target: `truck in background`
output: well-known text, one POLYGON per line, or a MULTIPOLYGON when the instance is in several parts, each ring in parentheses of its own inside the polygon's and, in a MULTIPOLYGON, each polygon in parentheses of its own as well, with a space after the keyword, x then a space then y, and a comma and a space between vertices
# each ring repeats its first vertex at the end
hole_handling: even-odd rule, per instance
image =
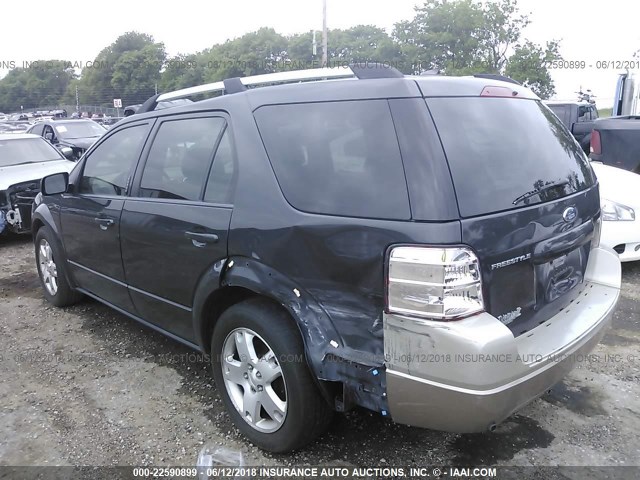
POLYGON ((640 174, 640 104, 639 100, 640 92, 640 72, 627 72, 620 75, 617 83, 612 113, 613 117, 598 119, 594 124, 591 135, 590 158, 595 161, 634 172, 640 174))
POLYGON ((587 155, 590 153, 590 141, 594 123, 599 117, 598 111, 594 103, 582 101, 545 101, 546 106, 557 116, 572 134, 587 155))

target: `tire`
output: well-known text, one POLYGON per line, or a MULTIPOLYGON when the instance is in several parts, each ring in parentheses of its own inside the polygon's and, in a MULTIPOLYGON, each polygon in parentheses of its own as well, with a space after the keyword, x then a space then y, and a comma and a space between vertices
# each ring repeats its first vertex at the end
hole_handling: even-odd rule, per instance
POLYGON ((212 335, 211 352, 213 374, 217 389, 235 426, 254 444, 265 450, 276 453, 284 453, 302 448, 326 430, 333 416, 333 411, 322 397, 307 365, 301 335, 293 320, 281 307, 262 299, 251 299, 230 307, 219 318, 212 335), (250 362, 239 361, 248 357, 250 362))
POLYGON ((81 294, 73 289, 69 283, 66 266, 61 253, 54 233, 49 227, 43 226, 37 231, 34 242, 35 248, 36 266, 43 290, 44 295, 48 302, 58 307, 63 307, 75 304, 82 298, 81 294))
POLYGON ((581 143, 581 146, 586 155, 589 156, 590 154, 591 135, 589 135, 583 139, 581 143))

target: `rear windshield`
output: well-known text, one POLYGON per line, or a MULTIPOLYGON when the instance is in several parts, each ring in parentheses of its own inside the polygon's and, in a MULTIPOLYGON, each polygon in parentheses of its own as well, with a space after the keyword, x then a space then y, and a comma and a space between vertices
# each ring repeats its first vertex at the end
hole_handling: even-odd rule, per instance
POLYGON ((282 190, 287 200, 293 207, 306 212, 345 216, 392 219, 410 219, 410 211, 406 181, 397 139, 387 100, 335 102, 263 106, 254 113, 264 144, 282 190))
POLYGON ((444 147, 452 174, 461 215, 467 217, 502 211, 552 200, 566 196, 585 189, 594 184, 595 177, 586 157, 574 139, 558 119, 540 101, 504 98, 460 97, 456 98, 431 98, 427 100, 444 147))

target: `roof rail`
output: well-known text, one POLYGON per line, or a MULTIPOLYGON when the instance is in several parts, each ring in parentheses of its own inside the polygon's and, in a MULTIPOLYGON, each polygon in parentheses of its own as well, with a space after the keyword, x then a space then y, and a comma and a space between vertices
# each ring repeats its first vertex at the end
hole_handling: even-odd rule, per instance
POLYGON ((160 102, 188 97, 200 94, 217 92, 229 94, 242 92, 249 86, 254 86, 285 83, 291 83, 316 80, 355 78, 361 79, 390 78, 402 78, 403 74, 389 65, 372 62, 368 63, 354 64, 350 66, 331 67, 281 72, 244 77, 236 77, 217 82, 182 89, 153 96, 146 101, 135 113, 141 113, 153 111, 160 102))
POLYGON ((521 83, 509 77, 497 74, 493 74, 484 73, 480 74, 474 74, 473 76, 477 78, 481 78, 502 81, 519 85, 521 85, 521 83))
MULTIPOLYGON (((281 72, 251 76, 240 78, 240 82, 245 86, 253 86, 277 83, 288 83, 315 80, 343 78, 350 78, 354 77, 354 72, 348 67, 338 67, 328 68, 323 68, 281 72)), ((220 81, 203 85, 191 87, 159 95, 156 101, 161 101, 185 97, 205 93, 225 91, 225 81, 220 81)))

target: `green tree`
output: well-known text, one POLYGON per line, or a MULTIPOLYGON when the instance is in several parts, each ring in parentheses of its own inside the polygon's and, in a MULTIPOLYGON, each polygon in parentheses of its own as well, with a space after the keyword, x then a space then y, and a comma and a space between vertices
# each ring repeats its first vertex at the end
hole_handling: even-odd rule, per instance
POLYGON ((545 48, 528 41, 521 44, 516 45, 514 52, 509 58, 505 71, 506 75, 520 82, 524 85, 532 89, 537 95, 543 99, 547 99, 555 93, 555 88, 554 83, 546 66, 550 62, 561 58, 559 51, 559 45, 557 41, 548 41, 545 48))
POLYGON ((92 68, 83 68, 81 79, 78 85, 81 103, 110 104, 113 98, 122 98, 124 103, 138 103, 145 100, 155 92, 155 85, 160 79, 160 72, 166 58, 165 49, 163 43, 156 43, 152 37, 146 34, 135 32, 128 32, 118 37, 115 42, 101 51, 94 60, 92 68))
MULTIPOLYGON (((345 29, 328 30, 328 59, 330 66, 337 64, 345 64, 357 62, 397 62, 401 59, 399 46, 393 40, 382 28, 370 25, 360 25, 345 29)), ((292 68, 311 68, 320 66, 322 54, 321 35, 318 31, 316 36, 317 48, 316 55, 313 54, 313 32, 306 33, 289 36, 287 48, 287 57, 291 62, 292 68)))
POLYGON ((202 61, 198 62, 200 56, 197 54, 179 54, 168 59, 162 72, 158 88, 160 92, 164 92, 176 90, 204 83, 204 73, 205 67, 202 61))
POLYGON ((378 27, 369 25, 360 25, 344 30, 330 30, 328 38, 328 56, 330 60, 348 63, 372 61, 373 62, 397 62, 400 58, 400 50, 398 46, 388 34, 382 29, 378 27))
POLYGON ((454 2, 446 0, 426 0, 422 6, 416 7, 416 14, 412 20, 399 22, 394 29, 393 35, 400 46, 406 66, 404 69, 405 73, 419 73, 425 70, 438 69, 450 74, 468 73, 472 70, 484 70, 481 54, 483 50, 481 42, 483 35, 482 29, 485 24, 482 7, 472 0, 462 0, 454 2))
POLYGON ((482 2, 478 0, 426 0, 422 6, 416 7, 414 19, 395 24, 393 36, 400 47, 404 63, 404 73, 417 73, 431 69, 437 69, 448 75, 463 75, 482 73, 512 74, 516 80, 524 82, 545 98, 554 93, 554 86, 546 62, 560 56, 558 42, 550 40, 545 48, 521 38, 523 30, 530 22, 527 16, 519 13, 517 0, 500 0, 492 2, 482 2))
POLYGON ((483 25, 479 32, 481 64, 485 66, 487 71, 498 73, 503 71, 508 59, 507 55, 511 48, 520 41, 522 30, 531 23, 527 16, 518 14, 517 0, 501 0, 494 2, 489 2, 482 4, 478 7, 482 13, 483 25))
POLYGON ((22 105, 26 110, 41 106, 53 106, 58 104, 65 93, 69 85, 75 77, 75 72, 71 62, 62 60, 39 60, 32 63, 25 68, 17 68, 10 71, 0 82, 0 111, 18 111, 22 105))

